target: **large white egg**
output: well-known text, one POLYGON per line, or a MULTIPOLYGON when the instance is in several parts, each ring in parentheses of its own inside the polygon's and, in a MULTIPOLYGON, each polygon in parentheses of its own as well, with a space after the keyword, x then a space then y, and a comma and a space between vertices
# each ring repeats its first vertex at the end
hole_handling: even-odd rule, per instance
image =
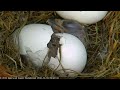
POLYGON ((56 11, 58 15, 60 15, 62 18, 67 19, 75 20, 81 23, 86 24, 92 24, 96 23, 101 20, 105 17, 108 11, 56 11))
MULTIPOLYGON (((18 42, 20 49, 20 54, 24 55, 28 55, 31 59, 31 60, 35 66, 40 67, 42 66, 44 60, 46 55, 47 55, 48 51, 48 49, 47 45, 49 42, 53 33, 51 26, 43 24, 31 24, 24 26, 19 34, 19 44, 18 42)), ((67 72, 71 70, 78 72, 78 73, 82 72, 86 64, 87 59, 87 55, 86 50, 82 42, 76 37, 70 34, 64 33, 57 33, 56 35, 61 37, 59 42, 62 46, 61 47, 61 63, 65 70, 66 69, 70 69, 65 71, 67 72)), ((57 57, 55 58, 52 57, 50 60, 50 63, 49 61, 48 66, 55 70, 55 68, 57 71, 63 68, 61 66, 59 66, 58 69, 56 69, 57 67, 59 64, 58 57, 60 60, 60 54, 58 49, 57 57)), ((76 76, 73 74, 69 73, 68 76, 76 76)), ((64 73, 62 69, 59 73, 64 73)), ((64 74, 63 75, 64 77, 64 74)))

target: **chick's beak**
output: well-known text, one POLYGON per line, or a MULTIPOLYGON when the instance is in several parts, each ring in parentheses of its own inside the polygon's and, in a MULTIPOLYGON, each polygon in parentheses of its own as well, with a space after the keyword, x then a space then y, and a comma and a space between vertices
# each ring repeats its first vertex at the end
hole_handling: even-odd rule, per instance
POLYGON ((48 19, 47 22, 52 28, 53 30, 53 32, 60 33, 66 32, 67 30, 62 26, 63 22, 63 20, 59 19, 48 19))

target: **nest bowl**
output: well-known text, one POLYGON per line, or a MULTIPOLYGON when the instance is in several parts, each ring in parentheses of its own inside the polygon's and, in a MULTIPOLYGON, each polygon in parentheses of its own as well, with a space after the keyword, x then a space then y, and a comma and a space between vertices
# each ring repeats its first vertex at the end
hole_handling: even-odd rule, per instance
MULTIPOLYGON (((98 23, 86 26, 88 30, 87 31, 89 39, 90 41, 88 49, 87 47, 88 58, 86 66, 82 73, 81 72, 78 76, 78 78, 119 78, 120 76, 120 11, 109 11, 105 18, 99 22, 98 23)), ((20 60, 20 55, 18 49, 14 44, 11 35, 17 28, 22 28, 24 25, 32 23, 46 23, 47 19, 55 17, 57 18, 61 18, 53 11, 1 11, 0 14, 0 69, 1 69, 0 73, 0 77, 57 77, 57 76, 53 71, 52 69, 45 67, 41 68, 40 70, 36 70, 30 66, 24 66, 24 64, 22 68, 22 64, 20 60), (3 68, 4 66, 4 70, 3 68)))

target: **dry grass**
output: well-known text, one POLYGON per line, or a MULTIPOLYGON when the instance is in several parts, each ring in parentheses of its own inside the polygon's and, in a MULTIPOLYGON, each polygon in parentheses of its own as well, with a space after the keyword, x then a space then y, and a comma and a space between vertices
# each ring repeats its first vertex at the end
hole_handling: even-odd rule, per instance
MULTIPOLYGON (((86 66, 83 72, 79 76, 79 78, 119 78, 120 76, 120 31, 120 12, 118 11, 110 11, 105 18, 101 21, 93 25, 87 26, 88 30, 88 34, 90 42, 89 41, 90 44, 87 50, 88 54, 88 61, 86 66)), ((35 70, 35 69, 31 67, 27 67, 23 65, 23 67, 21 67, 20 58, 18 51, 18 48, 14 45, 11 37, 10 36, 14 31, 15 30, 20 27, 22 28, 25 25, 31 23, 45 23, 47 19, 56 16, 54 17, 59 17, 52 11, 27 11, 4 11, 0 12, 0 64, 8 69, 6 70, 8 71, 12 74, 11 75, 22 77, 27 77, 29 76, 34 77, 38 76, 39 77, 44 76, 48 77, 49 76, 55 76, 52 70, 47 68, 48 67, 43 67, 43 68, 39 70, 35 70)))

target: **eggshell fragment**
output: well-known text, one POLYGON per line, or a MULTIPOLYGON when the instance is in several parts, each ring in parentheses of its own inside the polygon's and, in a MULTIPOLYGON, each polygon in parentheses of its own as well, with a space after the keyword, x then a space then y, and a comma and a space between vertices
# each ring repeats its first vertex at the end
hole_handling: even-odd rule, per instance
POLYGON ((19 35, 19 39, 20 51, 21 54, 27 54, 25 48, 25 47, 29 47, 33 53, 34 53, 39 50, 44 50, 47 46, 47 44, 50 40, 51 36, 53 33, 51 26, 43 24, 31 24, 24 26, 21 31, 19 35))
MULTIPOLYGON (((83 44, 79 39, 74 36, 70 34, 64 33, 62 34, 60 33, 56 35, 61 36, 61 40, 60 42, 62 43, 61 50, 61 60, 60 59, 60 55, 59 50, 58 52, 58 56, 57 54, 58 59, 52 58, 50 61, 49 66, 55 69, 57 68, 57 70, 58 70, 62 69, 62 67, 63 66, 64 69, 69 69, 67 70, 65 70, 67 72, 76 71, 74 72, 74 73, 72 73, 69 73, 68 76, 75 76, 75 74, 74 74, 76 72, 77 72, 79 73, 82 72, 85 67, 87 59, 87 55, 86 50, 83 44), (61 64, 58 68, 59 63, 60 65, 59 61, 60 60, 61 62, 62 66, 61 66, 61 64)), ((60 72, 60 73, 64 73, 64 71, 64 70, 62 70, 60 72)), ((65 76, 65 74, 62 75, 65 76)))

